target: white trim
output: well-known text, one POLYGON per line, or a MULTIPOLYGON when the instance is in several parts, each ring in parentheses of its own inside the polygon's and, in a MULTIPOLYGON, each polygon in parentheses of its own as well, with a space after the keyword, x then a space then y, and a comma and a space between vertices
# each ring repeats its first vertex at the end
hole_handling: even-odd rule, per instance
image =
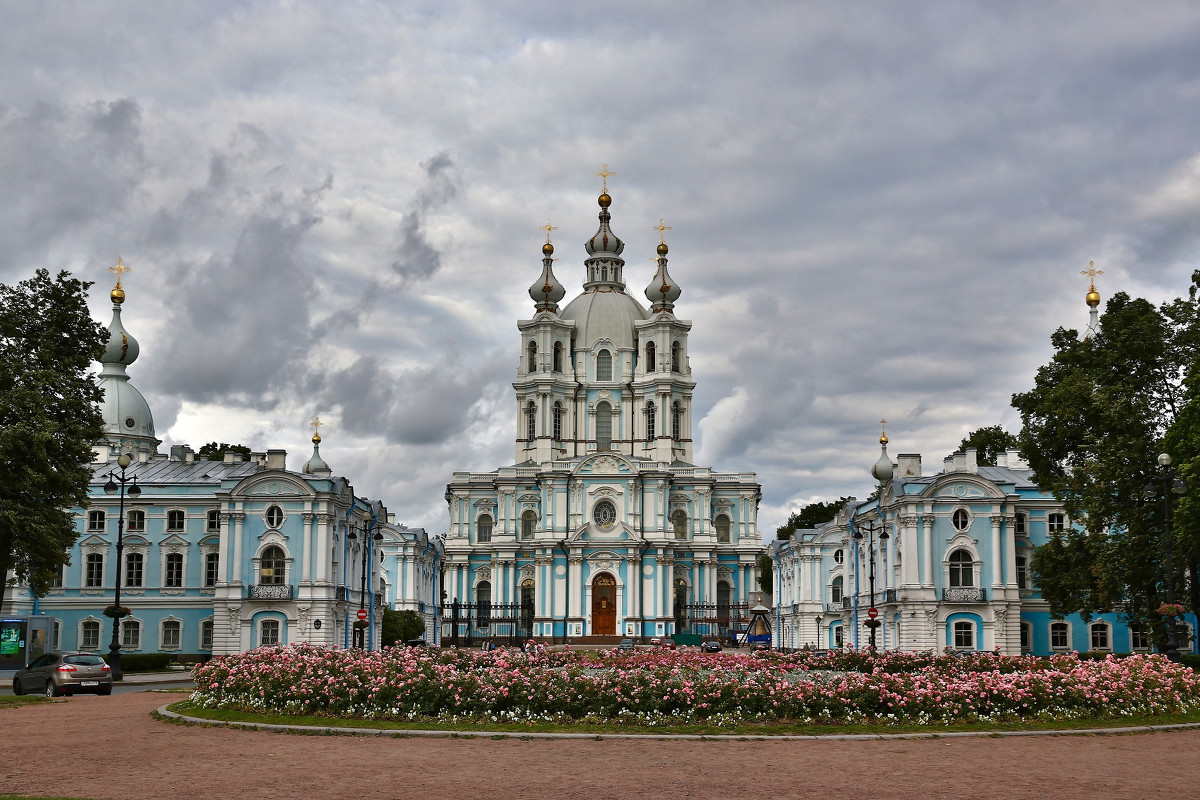
POLYGON ((177 651, 182 649, 184 630, 183 620, 171 615, 161 619, 158 626, 159 630, 158 633, 159 649, 162 651, 177 651), (179 627, 179 634, 175 645, 168 646, 165 639, 165 625, 168 623, 178 623, 179 627))
POLYGON ((1069 652, 1073 649, 1071 645, 1073 641, 1073 629, 1071 623, 1065 620, 1057 620, 1051 619, 1049 623, 1047 631, 1049 648, 1051 652, 1069 652), (1062 647, 1056 647, 1053 642, 1054 638, 1053 634, 1055 625, 1059 624, 1065 625, 1067 630, 1066 645, 1062 647))

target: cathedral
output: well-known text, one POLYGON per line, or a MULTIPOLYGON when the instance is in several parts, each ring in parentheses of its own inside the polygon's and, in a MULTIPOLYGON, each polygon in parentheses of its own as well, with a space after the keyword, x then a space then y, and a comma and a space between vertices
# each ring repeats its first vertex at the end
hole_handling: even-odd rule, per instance
POLYGON ((602 641, 604 637, 724 636, 744 620, 762 545, 756 522, 761 489, 753 473, 724 473, 693 463, 693 382, 688 350, 690 322, 675 315, 681 288, 667 271, 666 226, 660 222, 655 273, 645 291, 648 308, 626 291, 624 242, 612 231, 606 167, 597 231, 585 244, 582 291, 563 307, 566 290, 554 274, 549 222, 540 273, 528 291, 534 305, 532 318, 519 321, 520 343, 513 412, 516 425, 514 463, 489 472, 455 472, 446 493, 450 516, 443 565, 442 640, 507 637, 551 641, 602 641))

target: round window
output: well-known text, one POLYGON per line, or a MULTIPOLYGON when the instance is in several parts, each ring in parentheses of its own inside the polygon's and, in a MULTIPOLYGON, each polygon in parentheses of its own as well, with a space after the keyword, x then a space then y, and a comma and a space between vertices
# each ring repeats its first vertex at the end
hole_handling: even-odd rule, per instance
POLYGON ((952 523, 955 529, 959 531, 966 531, 970 526, 970 518, 968 512, 964 509, 955 509, 952 515, 952 523))
POLYGON ((615 525, 616 519, 616 508, 611 502, 603 501, 594 506, 593 519, 598 527, 602 529, 610 529, 615 525))
POLYGON ((136 425, 136 420, 132 417, 127 417, 125 420, 126 427, 133 429, 136 425))
POLYGON ((280 507, 275 505, 268 507, 266 514, 266 521, 268 525, 273 528, 277 528, 282 523, 284 515, 280 507))

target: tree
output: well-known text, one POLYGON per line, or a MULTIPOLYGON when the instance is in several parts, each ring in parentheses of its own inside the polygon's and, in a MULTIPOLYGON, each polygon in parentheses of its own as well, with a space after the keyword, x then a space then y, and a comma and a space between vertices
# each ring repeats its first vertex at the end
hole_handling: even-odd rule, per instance
POLYGON ((381 634, 381 643, 385 646, 402 644, 413 639, 422 637, 425 631, 425 623, 423 619, 417 612, 410 610, 395 611, 384 607, 381 634))
MULTIPOLYGON (((1081 340, 1076 331, 1059 329, 1051 338, 1056 352, 1050 363, 1039 369, 1033 390, 1013 396, 1013 404, 1021 413, 1024 426, 1019 437, 1020 449, 1033 469, 1037 483, 1061 501, 1069 516, 1085 528, 1064 531, 1033 553, 1032 571, 1053 614, 1081 613, 1084 617, 1119 608, 1130 626, 1153 627, 1160 644, 1165 640, 1165 625, 1155 609, 1163 602, 1163 499, 1149 497, 1145 488, 1157 465, 1157 454, 1165 450, 1191 475, 1200 465, 1195 445, 1200 439, 1197 354, 1200 350, 1200 307, 1197 303, 1198 271, 1187 296, 1155 308, 1150 302, 1118 293, 1108 302, 1098 334, 1081 340)), ((1200 481, 1191 481, 1188 496, 1175 502, 1172 538, 1175 553, 1197 553, 1196 506, 1200 481)), ((1196 561, 1193 557, 1187 567, 1196 586, 1196 561)), ((1189 559, 1176 558, 1177 570, 1189 559)), ((1186 585, 1176 574, 1175 586, 1186 585)), ((1199 605, 1193 591, 1192 610, 1199 605)))
POLYGON ((995 466, 997 462, 997 456, 1010 450, 1018 448, 1019 442, 1018 437, 1008 432, 1000 424, 987 427, 980 428, 973 431, 961 441, 959 449, 964 450, 974 446, 977 450, 977 464, 981 466, 995 466))
POLYGON ((86 506, 93 444, 103 439, 104 423, 99 409, 102 393, 89 368, 101 355, 107 342, 107 329, 90 318, 86 302, 87 284, 62 271, 54 279, 42 268, 33 277, 14 286, 0 284, 0 608, 4 602, 9 571, 15 571, 18 580, 27 581, 35 594, 42 594, 66 559, 77 537, 70 508, 86 506))
POLYGON ((782 539, 791 538, 796 530, 811 529, 835 518, 838 512, 850 498, 843 497, 834 501, 810 503, 802 507, 799 512, 793 512, 786 523, 777 529, 777 538, 782 539))
POLYGON ((239 444, 218 443, 214 441, 206 444, 201 447, 197 453, 198 460, 223 461, 224 453, 228 451, 239 453, 248 459, 252 452, 249 447, 239 444))
POLYGON ((757 580, 761 591, 767 594, 772 594, 773 584, 773 562, 770 556, 764 554, 759 556, 757 560, 758 573, 757 580))

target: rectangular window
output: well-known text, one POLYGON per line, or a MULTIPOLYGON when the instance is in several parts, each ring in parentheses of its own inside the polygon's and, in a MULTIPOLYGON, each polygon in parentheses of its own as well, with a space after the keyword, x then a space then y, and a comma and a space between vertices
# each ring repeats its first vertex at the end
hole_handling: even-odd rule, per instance
POLYGON ((1146 629, 1131 629, 1131 649, 1135 651, 1150 650, 1152 641, 1150 631, 1146 629))
POLYGON ((1098 623, 1091 626, 1091 650, 1106 650, 1110 649, 1109 627, 1105 624, 1098 623))
POLYGON ((1050 533, 1060 533, 1065 529, 1066 523, 1065 515, 1061 513, 1053 513, 1048 515, 1048 529, 1050 533))
POLYGON ((200 629, 200 650, 211 651, 213 648, 213 620, 209 619, 201 622, 200 629))
POLYGON ((105 512, 102 510, 93 510, 88 513, 88 531, 103 531, 105 526, 105 512))
POLYGON ((280 621, 271 619, 261 621, 260 645, 264 646, 280 644, 280 621))
POLYGON ((165 563, 164 587, 171 588, 180 588, 183 584, 183 555, 178 553, 171 553, 166 556, 165 563))
POLYGON ((143 576, 144 556, 139 553, 131 553, 126 556, 126 563, 125 586, 130 587, 143 587, 143 576))
POLYGON ((61 622, 56 619, 53 624, 53 649, 57 650, 61 650, 61 622))
POLYGON ((126 618, 121 625, 122 643, 121 645, 123 649, 132 650, 136 650, 140 649, 141 623, 137 621, 126 618))
POLYGON ((162 623, 162 630, 161 649, 166 650, 178 650, 180 647, 181 633, 181 622, 173 620, 169 620, 162 623))
POLYGON ((102 554, 94 553, 86 556, 85 575, 85 587, 103 587, 103 571, 104 557, 102 554))
POLYGON ((99 648, 100 638, 101 622, 93 620, 87 620, 82 623, 80 650, 95 650, 99 648))
POLYGON ((1051 649, 1056 650, 1065 650, 1069 649, 1069 626, 1065 623, 1052 623, 1050 627, 1051 649))
POLYGON ((140 532, 145 530, 145 513, 143 510, 130 510, 127 514, 127 519, 126 530, 132 532, 140 532))
POLYGON ((1023 652, 1028 652, 1032 650, 1032 626, 1028 623, 1021 623, 1020 628, 1020 647, 1023 652))
POLYGON ((184 530, 185 524, 185 513, 181 510, 169 510, 167 516, 167 530, 172 531, 180 531, 184 530))
POLYGON ((207 512, 206 521, 206 531, 219 531, 220 527, 220 512, 216 509, 212 509, 207 512))
POLYGON ((207 587, 214 587, 218 581, 219 571, 219 553, 215 552, 206 553, 205 560, 205 581, 204 585, 207 587))
POLYGON ((64 579, 65 564, 60 564, 56 569, 51 579, 50 584, 51 588, 62 588, 64 579))
POLYGON ((956 649, 975 649, 974 632, 974 624, 968 621, 956 621, 954 624, 954 645, 956 649))
POLYGON ((1027 559, 1023 556, 1016 557, 1016 576, 1018 589, 1023 590, 1028 589, 1028 572, 1027 559))
POLYGON ((1015 518, 1015 533, 1018 535, 1025 535, 1027 528, 1027 520, 1025 514, 1017 514, 1015 518))

